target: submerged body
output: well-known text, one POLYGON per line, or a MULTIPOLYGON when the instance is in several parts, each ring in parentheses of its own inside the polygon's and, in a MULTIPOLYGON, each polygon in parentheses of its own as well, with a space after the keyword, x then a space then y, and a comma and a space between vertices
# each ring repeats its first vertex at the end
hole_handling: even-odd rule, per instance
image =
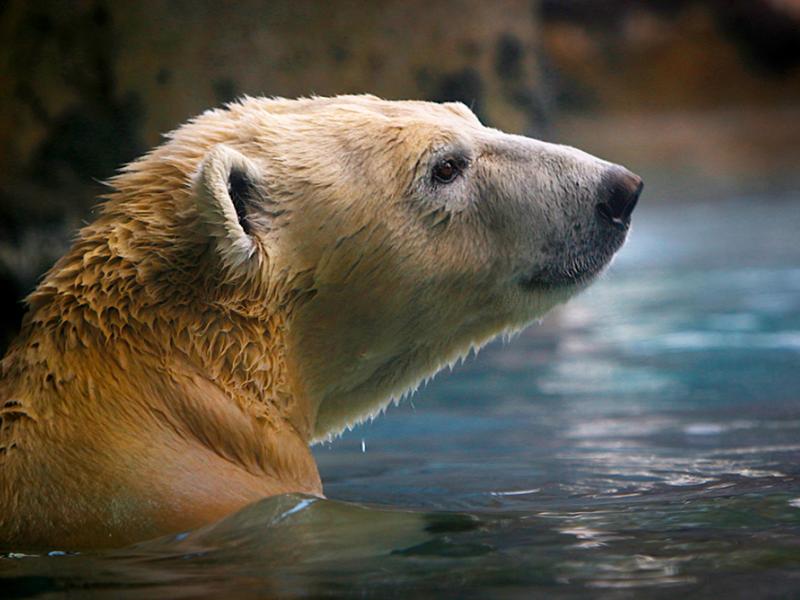
POLYGON ((202 525, 262 497, 288 492, 323 493, 309 445, 371 416, 447 364, 503 332, 519 329, 580 289, 606 265, 623 242, 642 182, 629 172, 574 149, 502 133, 483 126, 464 105, 384 101, 367 96, 295 100, 249 99, 206 113, 175 131, 166 143, 122 170, 97 220, 82 230, 75 245, 50 271, 31 297, 22 330, 0 366, 0 545, 17 549, 53 546, 76 548, 119 545, 202 525))

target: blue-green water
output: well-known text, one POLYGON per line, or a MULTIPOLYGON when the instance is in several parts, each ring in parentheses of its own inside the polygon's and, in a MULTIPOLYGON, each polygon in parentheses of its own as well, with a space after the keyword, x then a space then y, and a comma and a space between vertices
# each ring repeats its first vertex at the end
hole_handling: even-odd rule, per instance
POLYGON ((6 556, 0 559, 0 597, 216 598, 221 597, 471 597, 512 598, 547 597, 672 598, 678 595, 713 598, 800 597, 800 196, 780 199, 748 198, 690 206, 643 206, 635 216, 635 231, 608 275, 579 298, 507 344, 496 343, 382 417, 316 450, 329 501, 289 496, 264 501, 205 529, 111 553, 58 556, 6 556))

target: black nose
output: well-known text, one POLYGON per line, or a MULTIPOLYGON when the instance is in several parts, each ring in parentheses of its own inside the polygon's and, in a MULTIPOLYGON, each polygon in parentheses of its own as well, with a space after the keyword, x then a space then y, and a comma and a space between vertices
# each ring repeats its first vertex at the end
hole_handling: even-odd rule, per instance
POLYGON ((598 193, 596 209, 602 219, 613 226, 623 230, 629 227, 631 215, 637 203, 643 187, 643 182, 640 177, 621 167, 611 167, 605 174, 598 193))

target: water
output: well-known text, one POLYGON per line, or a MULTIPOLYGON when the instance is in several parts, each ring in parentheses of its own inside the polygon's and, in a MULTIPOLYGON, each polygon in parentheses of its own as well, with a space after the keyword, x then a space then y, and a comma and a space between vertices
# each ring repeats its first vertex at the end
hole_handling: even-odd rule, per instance
POLYGON ((645 206, 636 214, 634 234, 607 277, 564 309, 507 344, 495 344, 381 418, 315 450, 331 501, 292 496, 266 500, 207 528, 114 552, 78 555, 6 556, 0 559, 0 594, 3 598, 76 596, 111 598, 294 597, 456 597, 527 598, 537 594, 552 597, 797 597, 800 589, 800 197, 779 199, 747 198, 704 205, 672 207, 645 206))

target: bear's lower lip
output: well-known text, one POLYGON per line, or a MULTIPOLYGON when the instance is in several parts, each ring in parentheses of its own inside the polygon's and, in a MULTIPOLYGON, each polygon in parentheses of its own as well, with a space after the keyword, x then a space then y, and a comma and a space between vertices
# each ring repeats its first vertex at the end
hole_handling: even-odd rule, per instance
POLYGON ((567 288, 580 286, 588 284, 599 272, 603 267, 588 270, 578 273, 567 273, 562 271, 543 269, 527 275, 519 279, 517 283, 524 290, 528 292, 542 291, 563 290, 567 288))
POLYGON ((609 265, 617 251, 623 246, 630 228, 620 229, 607 227, 599 234, 571 245, 551 243, 549 249, 550 264, 543 267, 534 267, 521 275, 515 282, 524 290, 529 292, 563 290, 587 285, 594 279, 609 265))
POLYGON ((524 274, 517 279, 517 284, 526 292, 563 290, 568 288, 581 287, 587 285, 599 275, 610 263, 619 246, 612 246, 601 252, 594 255, 560 265, 537 268, 524 274))

